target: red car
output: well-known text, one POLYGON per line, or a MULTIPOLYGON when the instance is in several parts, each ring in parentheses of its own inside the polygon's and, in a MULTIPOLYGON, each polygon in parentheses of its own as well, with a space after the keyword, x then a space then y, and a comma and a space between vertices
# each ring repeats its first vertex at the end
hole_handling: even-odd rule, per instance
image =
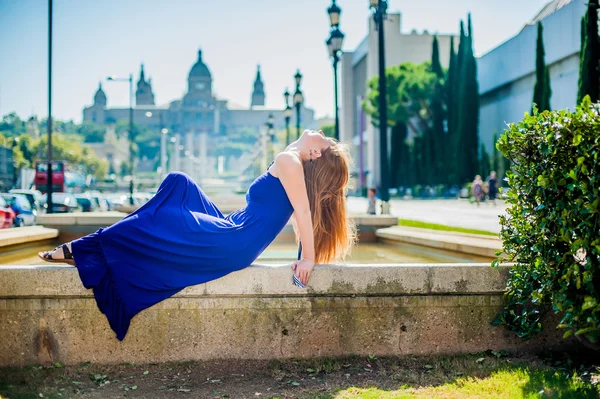
POLYGON ((5 228, 9 228, 13 226, 16 217, 15 213, 7 202, 0 196, 0 229, 5 228))

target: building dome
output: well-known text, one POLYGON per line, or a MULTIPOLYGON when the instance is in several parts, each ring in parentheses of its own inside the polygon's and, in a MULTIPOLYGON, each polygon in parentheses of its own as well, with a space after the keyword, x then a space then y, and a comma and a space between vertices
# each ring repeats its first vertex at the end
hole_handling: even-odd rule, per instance
POLYGON ((198 52, 198 60, 193 66, 189 74, 189 78, 204 77, 206 77, 210 78, 211 74, 207 66, 206 66, 202 60, 202 52, 200 49, 198 52))
POLYGON ((97 92, 95 93, 94 100, 94 104, 99 105, 106 106, 107 102, 107 99, 100 82, 97 92))

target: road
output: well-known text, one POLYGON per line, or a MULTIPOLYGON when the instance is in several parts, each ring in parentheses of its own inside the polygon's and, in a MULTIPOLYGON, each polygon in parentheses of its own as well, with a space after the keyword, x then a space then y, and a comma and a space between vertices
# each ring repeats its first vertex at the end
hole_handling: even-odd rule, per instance
MULTIPOLYGON (((408 219, 459 227, 483 230, 498 233, 500 232, 499 215, 506 213, 506 206, 503 201, 498 201, 496 206, 487 203, 483 204, 479 207, 475 204, 471 204, 465 200, 390 200, 391 214, 403 219, 408 219)), ((367 202, 366 198, 349 197, 347 203, 349 213, 364 213, 367 208, 367 202)))

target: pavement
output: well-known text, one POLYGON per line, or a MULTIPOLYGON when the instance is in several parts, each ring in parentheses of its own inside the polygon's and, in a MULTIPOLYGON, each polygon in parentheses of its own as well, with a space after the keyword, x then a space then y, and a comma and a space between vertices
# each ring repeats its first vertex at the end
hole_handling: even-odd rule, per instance
MULTIPOLYGON (((483 230, 498 233, 502 230, 499 221, 499 216, 506 213, 506 204, 502 201, 496 201, 496 207, 490 203, 482 203, 480 207, 465 200, 404 200, 392 199, 390 203, 392 215, 402 219, 407 219, 458 227, 483 230)), ((348 197, 348 212, 352 214, 364 213, 367 208, 367 198, 348 197)))

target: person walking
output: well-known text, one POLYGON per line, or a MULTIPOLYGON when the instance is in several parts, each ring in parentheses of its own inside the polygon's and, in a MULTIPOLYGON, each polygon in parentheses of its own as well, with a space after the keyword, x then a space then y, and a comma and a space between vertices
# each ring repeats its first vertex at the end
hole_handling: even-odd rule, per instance
POLYGON ((477 204, 477 206, 480 206, 481 200, 483 199, 484 195, 484 190, 483 183, 482 179, 480 175, 476 175, 474 180, 472 184, 471 190, 477 204))

